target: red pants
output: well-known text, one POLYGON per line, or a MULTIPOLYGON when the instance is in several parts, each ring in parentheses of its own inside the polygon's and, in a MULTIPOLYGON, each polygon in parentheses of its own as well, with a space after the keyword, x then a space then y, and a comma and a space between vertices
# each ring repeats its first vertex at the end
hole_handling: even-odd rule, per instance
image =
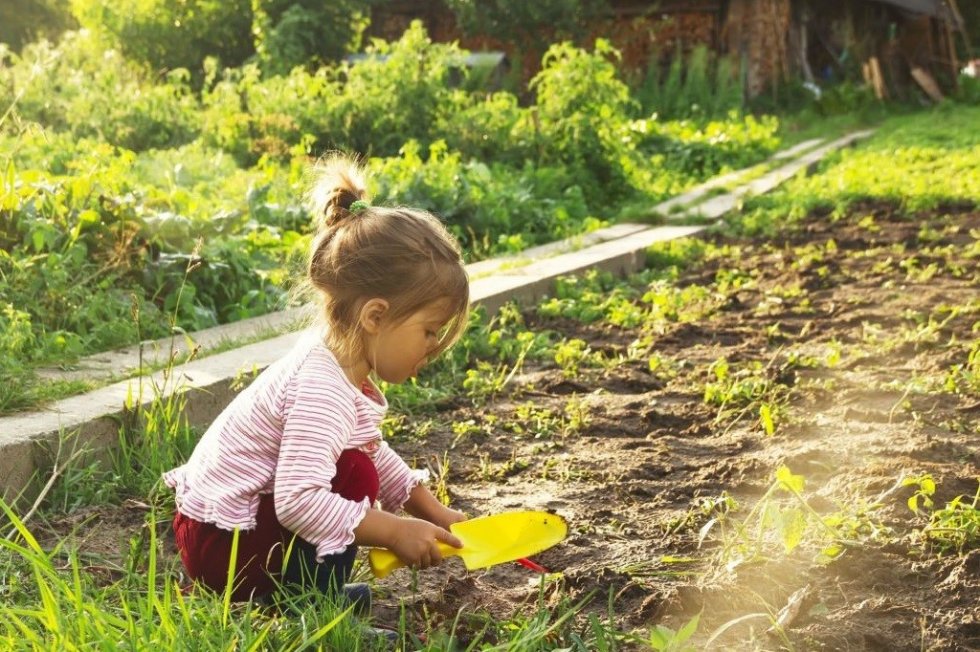
MULTIPOLYGON (((264 494, 260 496, 255 529, 239 531, 235 581, 232 600, 244 600, 272 593, 282 573, 283 552, 295 535, 281 525, 276 517, 273 494, 264 494)), ((218 592, 225 591, 231 555, 233 532, 183 515, 178 510, 173 521, 176 542, 184 566, 190 578, 218 592)), ((361 501, 366 497, 375 502, 379 488, 378 474, 371 459, 363 452, 356 450, 344 450, 337 462, 337 470, 330 489, 348 500, 361 501)))

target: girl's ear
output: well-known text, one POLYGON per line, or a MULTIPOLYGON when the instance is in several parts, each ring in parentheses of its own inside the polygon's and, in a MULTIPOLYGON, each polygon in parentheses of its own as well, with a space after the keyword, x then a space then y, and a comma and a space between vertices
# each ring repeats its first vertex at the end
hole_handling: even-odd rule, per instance
POLYGON ((359 324, 364 331, 371 335, 376 335, 380 332, 384 319, 389 307, 388 301, 380 298, 371 298, 362 305, 359 315, 359 324))

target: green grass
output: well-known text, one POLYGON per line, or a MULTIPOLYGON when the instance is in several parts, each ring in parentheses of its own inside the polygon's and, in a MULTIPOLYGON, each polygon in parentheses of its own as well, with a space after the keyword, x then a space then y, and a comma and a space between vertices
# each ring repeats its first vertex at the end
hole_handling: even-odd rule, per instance
POLYGON ((791 225, 814 210, 826 211, 833 216, 843 214, 858 201, 869 200, 890 203, 907 212, 937 208, 947 203, 980 203, 980 133, 974 126, 980 122, 980 108, 946 104, 932 110, 889 118, 879 126, 872 137, 855 148, 842 151, 825 159, 818 173, 807 177, 797 177, 772 193, 748 201, 743 212, 735 215, 728 222, 728 231, 747 235, 768 234, 791 225))

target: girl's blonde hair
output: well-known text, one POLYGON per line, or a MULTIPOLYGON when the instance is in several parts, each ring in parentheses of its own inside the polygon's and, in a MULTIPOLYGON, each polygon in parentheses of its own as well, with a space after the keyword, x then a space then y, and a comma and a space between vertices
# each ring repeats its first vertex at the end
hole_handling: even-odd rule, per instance
POLYGON ((387 301, 386 324, 396 325, 421 309, 439 301, 448 302, 447 324, 433 358, 457 341, 466 327, 469 307, 469 283, 457 241, 436 217, 423 210, 400 207, 391 208, 366 205, 366 187, 364 171, 357 161, 345 155, 332 155, 315 164, 308 200, 317 227, 308 262, 308 279, 322 299, 328 344, 334 352, 346 356, 361 355, 364 345, 357 329, 361 307, 372 297, 387 301))

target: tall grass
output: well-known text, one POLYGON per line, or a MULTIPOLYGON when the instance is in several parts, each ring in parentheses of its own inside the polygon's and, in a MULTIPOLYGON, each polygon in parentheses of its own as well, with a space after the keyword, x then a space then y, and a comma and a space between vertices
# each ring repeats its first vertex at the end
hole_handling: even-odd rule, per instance
POLYGON ((216 595, 205 590, 181 591, 172 563, 160 563, 160 545, 156 533, 156 514, 149 514, 146 546, 133 546, 124 566, 97 567, 84 565, 76 551, 58 545, 51 551, 44 550, 21 519, 2 501, 0 507, 15 527, 16 535, 0 540, 0 570, 7 595, 0 610, 0 648, 7 650, 71 650, 80 649, 111 650, 199 650, 222 649, 256 650, 260 649, 301 650, 325 643, 336 649, 357 649, 361 646, 359 634, 348 613, 323 597, 307 596, 313 601, 301 619, 288 618, 254 604, 230 605, 229 594, 216 595), (96 570, 106 571, 116 579, 106 582, 96 570))
POLYGON ((662 119, 708 118, 724 116, 733 110, 741 110, 744 105, 741 83, 737 69, 730 58, 713 56, 704 45, 695 48, 685 57, 680 51, 673 57, 664 77, 656 54, 650 59, 645 75, 634 92, 646 116, 655 113, 662 119))

